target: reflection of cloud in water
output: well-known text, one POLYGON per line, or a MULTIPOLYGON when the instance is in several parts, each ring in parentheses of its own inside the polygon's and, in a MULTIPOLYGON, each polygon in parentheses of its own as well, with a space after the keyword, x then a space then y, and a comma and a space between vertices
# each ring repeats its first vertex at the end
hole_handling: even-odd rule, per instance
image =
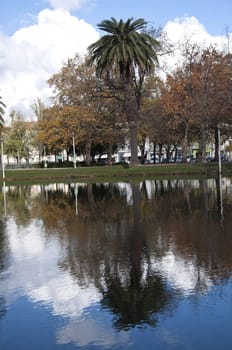
POLYGON ((179 337, 171 332, 169 329, 165 328, 161 328, 160 331, 162 339, 163 337, 164 342, 170 346, 176 346, 182 343, 179 337))
POLYGON ((53 313, 57 315, 72 317, 78 316, 82 314, 83 310, 90 305, 98 301, 99 297, 97 292, 94 286, 90 284, 86 287, 82 288, 76 284, 73 280, 71 276, 64 274, 60 273, 60 275, 47 281, 46 285, 40 287, 31 291, 29 295, 33 301, 52 305, 53 313))
POLYGON ((75 320, 64 327, 57 333, 57 344, 65 344, 71 342, 76 344, 79 346, 86 346, 94 343, 103 348, 107 347, 108 348, 116 344, 119 345, 126 344, 128 345, 129 340, 129 336, 128 332, 121 331, 120 334, 111 328, 111 324, 107 324, 106 320, 102 320, 104 324, 100 320, 88 319, 75 320))
POLYGON ((156 257, 153 262, 153 268, 161 273, 161 275, 167 279, 167 281, 182 293, 186 295, 190 294, 197 290, 198 286, 200 287, 201 291, 208 290, 212 285, 212 283, 206 272, 201 267, 197 268, 196 264, 191 260, 187 261, 182 258, 177 256, 170 250, 166 255, 158 259, 156 257))
POLYGON ((18 297, 26 296, 32 301, 49 307, 54 315, 63 316, 68 317, 68 322, 66 326, 57 332, 57 341, 60 345, 72 342, 81 346, 93 343, 98 344, 103 348, 112 346, 119 343, 123 344, 129 341, 127 333, 122 332, 119 334, 113 329, 111 319, 105 319, 97 320, 85 317, 89 308, 100 301, 101 296, 91 281, 84 288, 78 285, 76 279, 66 271, 62 271, 59 267, 59 262, 62 261, 65 255, 65 243, 60 244, 55 235, 46 238, 43 229, 42 222, 38 221, 31 222, 28 227, 18 227, 13 220, 9 220, 7 226, 8 239, 11 252, 11 264, 8 269, 4 274, 4 283, 1 287, 1 294, 5 296, 9 304, 18 297))
MULTIPOLYGON (((81 314, 82 310, 90 305, 100 301, 101 295, 93 284, 89 281, 88 286, 83 288, 76 283, 76 279, 66 271, 59 270, 59 262, 63 261, 66 253, 65 243, 63 240, 61 245, 55 235, 46 237, 43 231, 43 227, 42 222, 38 220, 33 222, 27 227, 17 227, 14 221, 10 220, 7 227, 12 263, 7 272, 7 278, 4 282, 3 291, 12 296, 16 294, 27 295, 36 302, 43 302, 51 305, 54 314, 72 316, 81 314)), ((162 276, 166 278, 168 282, 185 294, 190 294, 195 290, 199 284, 207 290, 212 284, 206 272, 201 268, 197 268, 196 264, 190 259, 187 261, 182 258, 175 255, 171 248, 169 252, 164 256, 160 258, 154 257, 153 262, 153 268, 161 273, 162 276)))
POLYGON ((59 262, 62 261, 65 255, 65 243, 61 246, 55 235, 48 238, 45 237, 41 221, 32 222, 28 227, 17 227, 14 221, 10 220, 7 227, 9 245, 11 252, 11 264, 9 268, 5 273, 4 284, 1 289, 3 294, 5 294, 9 302, 17 297, 26 295, 34 302, 44 303, 52 308, 53 314, 60 315, 73 316, 80 315, 84 309, 100 300, 100 295, 94 285, 90 282, 86 287, 82 288, 76 283, 76 279, 71 276, 68 272, 62 271, 59 267, 59 262))
POLYGON ((163 341, 167 346, 169 348, 174 348, 178 349, 179 348, 187 350, 193 350, 191 345, 187 336, 180 336, 176 334, 175 335, 175 331, 173 328, 172 330, 167 328, 162 328, 159 330, 160 336, 163 340, 163 341))
MULTIPOLYGON (((11 264, 8 269, 4 274, 1 285, 1 295, 7 299, 8 304, 18 297, 23 296, 27 296, 32 302, 36 302, 49 307, 54 315, 63 316, 67 317, 67 324, 62 328, 57 331, 56 337, 59 344, 64 344, 72 342, 81 346, 86 346, 90 344, 97 344, 102 348, 107 347, 111 347, 116 344, 126 344, 130 339, 130 334, 122 331, 119 333, 113 329, 111 316, 104 316, 99 319, 97 312, 91 313, 92 307, 100 302, 102 297, 95 286, 90 280, 87 286, 83 287, 77 284, 77 279, 68 272, 63 270, 59 267, 66 257, 66 252, 65 239, 61 243, 55 234, 48 236, 45 234, 42 221, 38 220, 33 221, 26 227, 21 227, 17 226, 13 219, 7 220, 7 234, 11 253, 10 260, 11 264)), ((189 258, 189 261, 175 255, 175 250, 170 247, 170 251, 164 256, 160 258, 154 257, 152 265, 154 270, 159 271, 165 279, 182 293, 188 295, 196 290, 199 280, 206 289, 210 287, 211 283, 206 272, 202 268, 198 269, 194 261, 189 258)), ((179 342, 174 336, 170 342, 179 342)))

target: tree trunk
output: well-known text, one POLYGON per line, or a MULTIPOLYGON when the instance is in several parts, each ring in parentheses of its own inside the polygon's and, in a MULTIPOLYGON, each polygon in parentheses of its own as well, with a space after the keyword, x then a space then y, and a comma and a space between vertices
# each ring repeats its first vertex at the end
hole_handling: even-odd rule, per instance
POLYGON ((86 165, 89 166, 90 166, 91 162, 91 143, 89 142, 87 142, 85 147, 86 155, 86 165))
POLYGON ((205 123, 203 120, 201 123, 201 134, 200 151, 200 155, 201 161, 202 163, 206 163, 207 162, 206 157, 206 128, 205 123))
POLYGON ((145 138, 143 138, 142 141, 139 146, 141 151, 141 156, 140 163, 143 164, 145 163, 145 138))
POLYGON ((156 164, 156 144, 157 143, 153 142, 153 163, 156 164))
POLYGON ((176 163, 177 157, 177 147, 175 144, 174 149, 174 160, 173 158, 174 163, 176 163))
POLYGON ((137 123, 133 121, 131 122, 129 122, 130 134, 130 138, 131 154, 131 158, 130 165, 133 166, 138 165, 138 152, 137 135, 138 131, 137 130, 137 123))
POLYGON ((133 166, 138 165, 138 143, 137 139, 138 129, 138 107, 134 84, 132 75, 124 83, 124 97, 125 109, 127 117, 127 119, 130 131, 130 140, 131 154, 131 158, 130 165, 133 166))
POLYGON ((163 145, 159 143, 159 163, 161 163, 162 153, 162 151, 163 145))
POLYGON ((170 163, 171 155, 171 147, 172 146, 168 145, 166 147, 166 155, 167 163, 170 163))
POLYGON ((188 141, 188 137, 189 125, 187 122, 185 125, 185 131, 184 138, 182 142, 182 160, 183 162, 187 162, 187 153, 188 141))
POLYGON ((107 157, 108 155, 107 160, 107 165, 112 165, 112 145, 110 143, 108 150, 108 152, 107 157))
POLYGON ((215 142, 215 152, 214 159, 217 163, 219 160, 219 146, 218 131, 218 127, 216 127, 214 128, 215 142))

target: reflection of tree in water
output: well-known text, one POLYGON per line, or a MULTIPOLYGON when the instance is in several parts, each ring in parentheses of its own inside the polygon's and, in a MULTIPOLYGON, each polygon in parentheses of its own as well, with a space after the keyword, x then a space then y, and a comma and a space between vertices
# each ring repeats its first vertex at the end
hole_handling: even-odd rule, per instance
POLYGON ((5 234, 5 222, 4 220, 0 220, 0 272, 4 270, 7 264, 7 255, 8 247, 7 240, 5 234))
POLYGON ((118 219, 119 210, 124 208, 127 212, 126 192, 122 190, 120 191, 117 184, 110 183, 108 184, 88 184, 85 186, 81 186, 78 190, 78 203, 82 220, 89 221, 95 221, 101 219, 106 221, 108 217, 111 223, 112 220, 118 219), (107 211, 108 215, 105 215, 107 211))
POLYGON ((156 180, 143 183, 141 189, 136 182, 122 189, 116 184, 98 184, 78 185, 78 216, 75 215, 75 187, 70 185, 67 192, 60 189, 48 190, 41 184, 41 192, 31 200, 29 188, 13 189, 8 193, 8 210, 16 216, 18 224, 26 225, 29 220, 38 218, 42 221, 46 234, 53 236, 57 235, 60 239, 62 246, 67 247, 66 259, 60 262, 60 267, 69 271, 77 280, 79 284, 87 285, 92 281, 103 294, 102 305, 116 314, 115 325, 122 328, 142 323, 155 324, 158 313, 170 308, 174 303, 173 293, 168 289, 162 272, 155 271, 152 263, 166 256, 170 251, 186 265, 192 266, 199 274, 199 279, 195 287, 195 291, 206 291, 205 280, 201 279, 202 271, 214 284, 220 279, 227 279, 231 276, 232 262, 232 256, 229 248, 232 244, 231 228, 232 218, 230 206, 224 205, 224 219, 222 227, 215 213, 217 209, 215 188, 209 185, 205 180, 192 182, 188 180, 181 180, 169 181, 156 180), (129 203, 128 189, 132 190, 133 200, 133 206, 129 203), (15 201, 21 204, 16 208, 15 201))
POLYGON ((17 185, 19 186, 9 186, 7 192, 7 214, 12 215, 13 215, 16 222, 20 227, 20 225, 24 226, 28 224, 30 222, 31 218, 31 205, 33 201, 33 200, 30 195, 31 193, 31 186, 27 185, 23 186, 17 185))
POLYGON ((70 221, 68 227, 69 237, 67 261, 63 261, 63 266, 68 266, 69 270, 79 280, 77 281, 85 284, 86 276, 91 276, 94 280, 97 286, 98 286, 102 277, 102 266, 109 266, 112 273, 120 266, 124 268, 125 266, 124 256, 127 255, 127 228, 127 219, 130 214, 130 209, 127 204, 127 199, 125 189, 119 190, 118 186, 114 184, 108 184, 104 185, 98 184, 88 184, 90 185, 78 187, 78 216, 72 221, 70 221))
MULTIPOLYGON (((101 292, 103 296, 101 303, 103 307, 111 310, 115 315, 115 327, 126 329, 137 325, 146 324, 155 326, 157 321, 157 314, 170 307, 173 298, 171 293, 160 276, 152 271, 149 259, 144 253, 146 250, 146 245, 141 227, 141 217, 140 213, 141 207, 140 191, 138 183, 132 183, 133 204, 131 210, 126 212, 126 226, 119 226, 114 231, 113 222, 114 215, 107 215, 107 223, 111 217, 111 229, 106 236, 106 231, 100 229, 94 238, 90 240, 90 232, 86 238, 86 244, 74 241, 70 244, 69 257, 69 266, 73 274, 83 281, 84 277, 80 278, 81 274, 85 275, 92 276, 95 284, 101 292)), ((117 201, 113 207, 115 212, 122 211, 122 205, 117 206, 117 201)), ((108 192, 106 197, 112 199, 108 192)))
POLYGON ((215 178, 216 188, 217 198, 217 202, 218 216, 221 222, 223 221, 223 206, 222 189, 222 181, 221 174, 219 174, 219 176, 215 178))
MULTIPOLYGON (((141 205, 139 183, 132 183, 133 203, 133 225, 131 229, 131 233, 129 243, 130 244, 129 259, 130 263, 127 267, 129 274, 127 283, 123 283, 120 279, 122 272, 119 271, 115 274, 106 273, 105 278, 105 287, 103 293, 102 306, 110 309, 115 315, 115 327, 120 328, 127 329, 127 328, 145 323, 155 327, 157 320, 157 314, 163 310, 171 300, 171 293, 168 292, 160 276, 150 272, 144 274, 143 267, 145 266, 143 262, 144 257, 145 243, 143 237, 143 233, 141 229, 141 217, 140 213, 141 205)), ((148 259, 147 264, 148 271, 150 271, 149 261, 148 259)))
POLYGON ((109 276, 105 281, 105 288, 103 291, 103 298, 101 302, 102 306, 110 309, 115 316, 114 325, 115 323, 116 328, 125 329, 135 326, 145 324, 156 326, 158 317, 158 314, 170 308, 173 297, 170 291, 169 292, 160 276, 154 274, 146 275, 146 279, 138 282, 140 283, 133 283, 133 278, 131 275, 131 283, 124 285, 120 282, 120 277, 116 276, 109 276))
POLYGON ((3 318, 6 314, 7 310, 6 309, 6 302, 5 298, 4 298, 0 296, 0 318, 3 318))
POLYGON ((229 248, 232 244, 231 228, 232 218, 230 207, 225 200, 223 225, 219 219, 217 203, 217 193, 214 181, 204 179, 197 181, 182 180, 175 189, 171 189, 159 183, 156 186, 156 191, 151 200, 154 211, 151 215, 152 219, 144 222, 144 231, 146 236, 147 244, 152 254, 159 255, 164 255, 170 251, 177 257, 182 259, 186 266, 190 263, 198 274, 199 278, 196 284, 196 291, 206 291, 205 278, 209 279, 213 284, 218 280, 230 278, 232 266, 232 256, 229 248), (152 228, 157 234, 150 235, 152 228), (186 186, 188 183, 188 188, 186 194, 186 186), (189 183, 191 186, 191 191, 189 188, 189 183))
MULTIPOLYGON (((5 270, 8 264, 8 245, 7 240, 5 234, 5 222, 2 220, 0 220, 0 273, 5 270)), ((2 318, 6 313, 6 301, 4 297, 0 295, 0 318, 2 318)), ((0 283, 3 283, 3 280, 0 275, 0 283)))

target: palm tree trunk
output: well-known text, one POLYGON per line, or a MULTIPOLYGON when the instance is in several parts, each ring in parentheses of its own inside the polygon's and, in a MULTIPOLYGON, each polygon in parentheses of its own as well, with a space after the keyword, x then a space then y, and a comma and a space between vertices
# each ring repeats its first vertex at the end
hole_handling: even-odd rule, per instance
POLYGON ((133 166, 138 165, 138 157, 137 152, 138 154, 137 137, 137 126, 136 122, 132 121, 130 123, 129 121, 130 135, 130 140, 131 154, 131 158, 130 165, 133 166))
POLYGON ((130 76, 129 81, 124 82, 124 97, 125 109, 127 117, 127 119, 130 131, 130 138, 131 156, 131 160, 130 165, 133 166, 138 165, 138 143, 137 139, 138 129, 138 105, 134 86, 132 76, 131 78, 130 76))

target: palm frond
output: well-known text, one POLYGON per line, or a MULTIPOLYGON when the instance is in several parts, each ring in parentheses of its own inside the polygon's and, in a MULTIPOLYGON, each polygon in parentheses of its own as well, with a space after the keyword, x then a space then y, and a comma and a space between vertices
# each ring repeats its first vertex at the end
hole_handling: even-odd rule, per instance
POLYGON ((128 67, 136 66, 144 71, 149 71, 158 60, 156 50, 159 44, 158 41, 144 32, 147 22, 141 18, 134 20, 131 18, 124 22, 121 18, 118 22, 113 16, 110 20, 104 20, 98 25, 99 29, 106 32, 107 34, 101 37, 99 40, 88 47, 89 55, 89 64, 96 64, 98 74, 101 75, 105 72, 118 65, 118 70, 123 74, 124 69, 128 71, 128 67))

